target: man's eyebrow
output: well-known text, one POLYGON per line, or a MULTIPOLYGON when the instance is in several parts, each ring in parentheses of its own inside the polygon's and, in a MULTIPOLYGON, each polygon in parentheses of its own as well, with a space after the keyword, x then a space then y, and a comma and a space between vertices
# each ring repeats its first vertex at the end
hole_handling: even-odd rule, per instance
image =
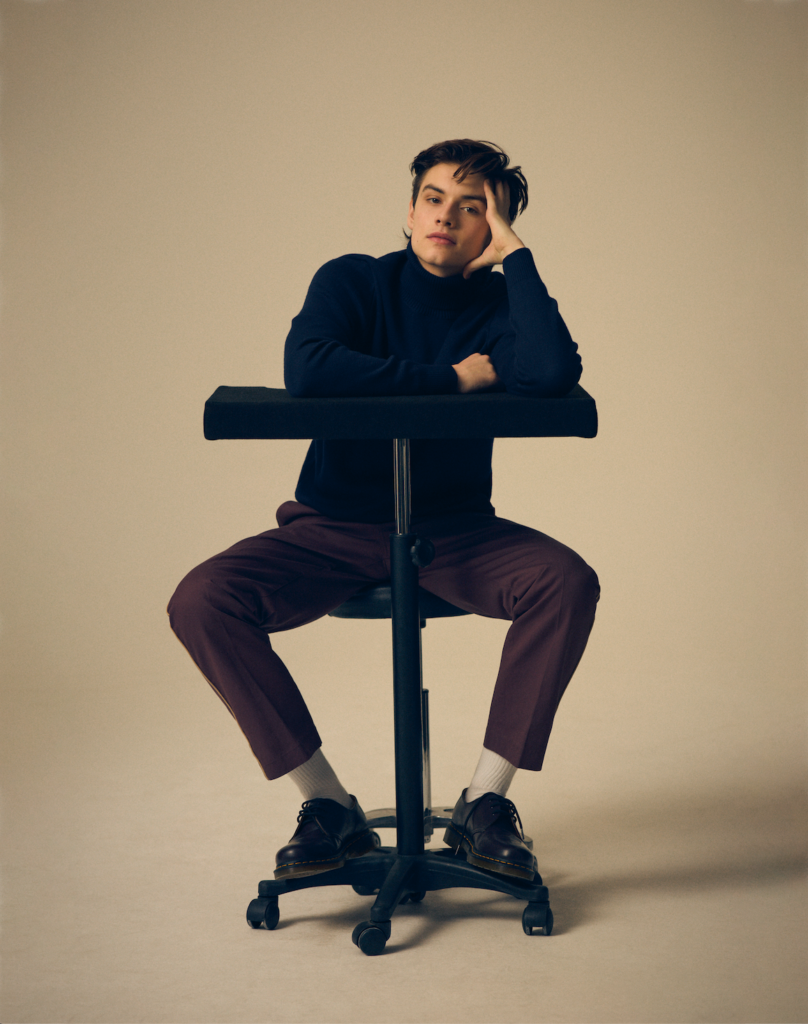
MULTIPOLYGON (((472 194, 467 194, 459 197, 464 200, 476 200, 483 203, 487 202, 485 196, 483 196, 472 194)), ((441 194, 445 194, 444 190, 436 186, 429 184, 425 184, 422 188, 422 190, 431 189, 441 194)))

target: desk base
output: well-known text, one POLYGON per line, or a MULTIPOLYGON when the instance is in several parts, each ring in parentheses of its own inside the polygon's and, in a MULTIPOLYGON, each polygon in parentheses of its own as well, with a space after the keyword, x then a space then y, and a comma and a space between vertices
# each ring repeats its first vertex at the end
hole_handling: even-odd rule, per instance
POLYGON ((466 862, 465 857, 448 848, 409 856, 399 854, 394 847, 381 847, 376 851, 350 861, 344 867, 312 876, 259 882, 258 897, 250 902, 247 912, 247 921, 252 928, 275 929, 279 920, 278 897, 300 889, 331 885, 350 885, 358 895, 376 896, 369 919, 358 924, 352 933, 352 940, 366 955, 377 955, 383 952, 391 933, 391 918, 397 906, 409 902, 421 902, 428 892, 457 887, 484 889, 510 895, 527 903, 522 916, 523 931, 529 935, 551 933, 553 925, 548 889, 543 885, 534 857, 535 879, 531 882, 521 881, 476 868, 466 862))

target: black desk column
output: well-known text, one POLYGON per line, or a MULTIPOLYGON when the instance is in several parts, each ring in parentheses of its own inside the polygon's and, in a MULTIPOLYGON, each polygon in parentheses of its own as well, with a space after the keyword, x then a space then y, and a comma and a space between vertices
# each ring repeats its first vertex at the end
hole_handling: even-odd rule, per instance
POLYGON ((421 645, 416 536, 410 532, 410 447, 408 439, 395 439, 394 459, 396 515, 396 533, 390 535, 391 551, 391 597, 394 682, 394 719, 397 825, 397 848, 400 855, 418 855, 424 852, 424 813, 422 772, 411 767, 422 763, 422 744, 421 645))

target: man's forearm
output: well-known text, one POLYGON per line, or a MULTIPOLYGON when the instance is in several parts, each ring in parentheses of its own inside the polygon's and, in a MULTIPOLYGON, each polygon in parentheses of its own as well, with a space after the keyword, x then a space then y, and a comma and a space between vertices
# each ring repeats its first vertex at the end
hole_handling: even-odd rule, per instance
POLYGON ((577 349, 559 312, 557 303, 549 294, 537 271, 531 251, 523 246, 502 263, 508 291, 509 318, 513 336, 510 353, 492 354, 509 391, 537 396, 563 394, 569 391, 581 376, 581 362, 577 349))

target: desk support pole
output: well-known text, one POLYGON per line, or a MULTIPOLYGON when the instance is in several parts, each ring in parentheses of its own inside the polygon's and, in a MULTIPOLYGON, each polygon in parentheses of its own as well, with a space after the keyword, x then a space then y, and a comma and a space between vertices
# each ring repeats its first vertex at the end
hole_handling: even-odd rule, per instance
POLYGON ((415 538, 413 534, 393 534, 391 538, 391 589, 393 649, 397 838, 398 852, 403 855, 415 855, 424 851, 424 812, 422 770, 422 716, 420 627, 418 597, 418 567, 412 562, 411 551, 415 538))
POLYGON ((410 529, 411 503, 410 485, 411 481, 410 462, 410 442, 408 438, 399 438, 394 440, 394 483, 396 530, 397 534, 408 534, 410 529))
POLYGON ((416 537, 410 533, 410 458, 409 439, 396 439, 394 463, 395 477, 396 532, 391 537, 391 594, 393 647, 397 844, 399 855, 421 855, 424 851, 424 811, 422 774, 420 770, 422 759, 422 704, 420 615, 418 597, 418 566, 413 562, 412 551, 416 537))

